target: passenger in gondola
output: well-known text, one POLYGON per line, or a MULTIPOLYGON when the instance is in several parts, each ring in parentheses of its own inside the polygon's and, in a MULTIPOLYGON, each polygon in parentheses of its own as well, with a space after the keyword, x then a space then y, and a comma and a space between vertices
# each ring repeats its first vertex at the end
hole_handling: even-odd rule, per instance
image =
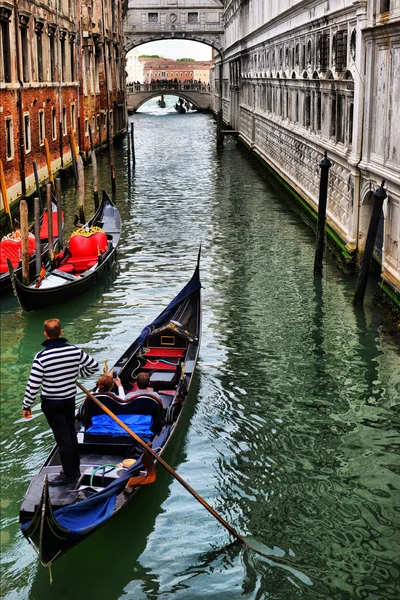
POLYGON ((107 374, 109 375, 104 375, 98 379, 96 388, 95 395, 106 395, 110 397, 119 401, 125 401, 125 392, 121 381, 119 377, 113 378, 112 374, 107 374), (114 389, 117 389, 118 393, 115 393, 114 389))
POLYGON ((141 372, 136 377, 137 390, 126 394, 125 402, 129 402, 133 400, 134 413, 139 414, 151 415, 153 418, 153 423, 150 429, 156 434, 160 432, 164 423, 164 408, 159 394, 149 387, 150 381, 150 375, 146 372, 141 372))

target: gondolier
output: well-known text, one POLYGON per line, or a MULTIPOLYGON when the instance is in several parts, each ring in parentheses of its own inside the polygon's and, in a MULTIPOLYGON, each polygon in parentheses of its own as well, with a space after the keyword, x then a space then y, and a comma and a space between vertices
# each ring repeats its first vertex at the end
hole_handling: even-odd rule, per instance
POLYGON ((56 319, 49 319, 44 322, 45 349, 36 354, 28 381, 24 397, 22 413, 25 419, 32 416, 31 408, 41 387, 41 407, 52 430, 59 449, 62 468, 61 473, 48 483, 51 485, 66 485, 75 482, 79 475, 79 451, 75 428, 75 406, 76 384, 78 377, 89 376, 99 370, 98 362, 76 346, 69 344, 65 338, 61 337, 62 331, 60 321, 56 319))

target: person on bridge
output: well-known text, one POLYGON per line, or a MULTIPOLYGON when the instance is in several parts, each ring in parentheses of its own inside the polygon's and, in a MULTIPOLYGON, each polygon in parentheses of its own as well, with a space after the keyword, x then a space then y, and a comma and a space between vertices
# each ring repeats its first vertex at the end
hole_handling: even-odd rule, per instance
POLYGON ((62 471, 53 479, 49 481, 49 485, 55 486, 75 484, 80 474, 80 467, 79 450, 75 428, 75 406, 76 384, 78 376, 88 376, 95 373, 99 368, 98 362, 76 346, 69 344, 65 338, 61 337, 62 331, 59 319, 49 319, 44 322, 44 335, 46 339, 42 344, 45 348, 35 355, 25 393, 22 410, 22 414, 25 419, 32 418, 32 407, 41 386, 41 408, 53 433, 54 437, 59 449, 62 471))

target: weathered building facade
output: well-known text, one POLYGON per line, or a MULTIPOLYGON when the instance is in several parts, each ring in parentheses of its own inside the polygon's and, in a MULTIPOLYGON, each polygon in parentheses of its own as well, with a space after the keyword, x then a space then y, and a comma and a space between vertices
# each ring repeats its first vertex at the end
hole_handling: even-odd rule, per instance
POLYGON ((384 213, 376 247, 376 256, 382 260, 382 277, 398 294, 400 290, 400 255, 398 246, 400 221, 400 83, 398 75, 400 62, 400 0, 334 0, 326 1, 304 0, 285 0, 266 2, 262 0, 225 0, 225 44, 223 59, 217 54, 214 78, 215 112, 220 106, 222 89, 222 109, 224 122, 240 132, 241 139, 299 193, 313 208, 317 210, 319 185, 319 163, 326 149, 331 162, 327 218, 331 233, 338 242, 345 260, 363 249, 372 208, 372 192, 384 178, 388 197, 384 205, 384 213))
POLYGON ((92 129, 94 145, 98 145, 124 130, 126 117, 124 94, 125 63, 122 33, 122 0, 82 0, 0 0, 0 156, 3 166, 9 203, 31 193, 35 186, 33 162, 36 162, 40 182, 45 181, 48 176, 45 148, 48 144, 50 161, 53 171, 66 166, 71 162, 71 135, 82 153, 90 149, 89 124, 92 129))
POLYGON ((143 63, 144 83, 150 83, 154 81, 173 81, 181 83, 198 82, 205 84, 209 84, 209 77, 212 61, 182 61, 165 58, 149 58, 143 57, 139 59, 143 63))

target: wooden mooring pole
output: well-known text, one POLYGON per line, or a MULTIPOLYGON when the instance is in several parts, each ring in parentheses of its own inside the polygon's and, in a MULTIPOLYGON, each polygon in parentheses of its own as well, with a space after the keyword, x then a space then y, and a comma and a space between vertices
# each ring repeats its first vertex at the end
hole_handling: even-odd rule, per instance
POLYGON ((36 274, 38 277, 41 269, 41 251, 40 228, 40 220, 41 210, 39 198, 35 196, 34 201, 34 224, 35 246, 35 260, 36 274))
POLYGON ((24 285, 29 285, 29 259, 28 236, 28 208, 26 200, 21 200, 20 205, 20 220, 21 242, 21 250, 22 272, 22 281, 24 285))
POLYGON ((321 172, 320 181, 318 212, 318 217, 315 256, 314 265, 314 275, 322 275, 323 263, 324 241, 326 216, 327 196, 328 186, 329 170, 332 164, 327 157, 327 152, 325 152, 324 157, 320 163, 321 172))
POLYGON ((131 181, 131 154, 130 137, 130 133, 128 128, 127 135, 127 148, 128 168, 128 185, 130 185, 131 181))
POLYGON ((46 186, 46 205, 48 216, 48 251, 49 261, 52 262, 54 257, 54 242, 53 232, 52 209, 52 186, 49 182, 46 186))
POLYGON ((82 224, 85 223, 84 207, 85 193, 84 171, 83 158, 79 155, 77 159, 78 183, 78 201, 79 219, 82 224))
POLYGON ((47 138, 45 136, 44 140, 44 144, 45 150, 46 160, 48 171, 49 182, 53 185, 54 183, 54 178, 52 169, 50 152, 47 138))
POLYGON ((135 123, 131 122, 131 141, 132 159, 132 163, 134 167, 135 165, 135 149, 134 130, 134 124, 135 123))
POLYGON ((59 252, 63 247, 63 230, 62 207, 61 183, 61 178, 56 178, 55 185, 56 196, 57 202, 57 222, 58 246, 59 252))
POLYGON ((72 137, 73 136, 69 135, 69 141, 70 145, 71 157, 74 175, 75 181, 75 183, 78 183, 78 177, 77 164, 75 154, 72 137))
POLYGON ((4 173, 2 160, 0 160, 0 186, 3 202, 3 207, 9 218, 10 222, 11 232, 13 231, 13 225, 11 213, 8 201, 7 191, 5 177, 4 173))
POLYGON ((38 174, 37 165, 35 161, 32 162, 34 172, 36 191, 37 195, 41 212, 43 212, 43 204, 40 187, 39 179, 38 174))
POLYGON ((363 304, 370 268, 375 242, 377 232, 382 211, 383 203, 387 196, 384 186, 385 180, 380 185, 373 194, 374 199, 374 203, 365 246, 361 265, 356 288, 353 300, 353 305, 361 305, 363 304))
MULTIPOLYGON (((89 124, 89 132, 91 151, 92 176, 93 191, 94 203, 96 210, 99 205, 98 182, 97 161, 96 153, 94 149, 92 133, 91 127, 89 124)), ((101 126, 100 129, 101 132, 101 126)))

